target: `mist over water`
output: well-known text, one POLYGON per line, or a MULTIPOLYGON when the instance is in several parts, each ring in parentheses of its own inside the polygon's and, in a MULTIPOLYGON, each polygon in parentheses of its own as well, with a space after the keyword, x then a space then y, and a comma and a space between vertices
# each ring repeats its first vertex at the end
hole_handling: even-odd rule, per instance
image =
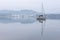
POLYGON ((60 40, 60 0, 6 0, 0 0, 0 40, 60 40), (46 21, 43 32, 40 31, 42 31, 42 24, 37 21, 36 18, 37 16, 42 14, 42 8, 45 12, 44 11, 45 15, 47 15, 46 21), (42 35, 44 36, 41 36, 41 33, 42 33, 44 33, 42 35), (43 5, 42 2, 42 1, 43 1, 43 5))
MULTIPOLYGON (((40 24, 37 20, 37 22, 30 24, 26 24, 16 23, 12 23, 6 24, 0 23, 0 40, 40 40, 41 36, 41 22, 40 24)), ((59 28, 60 24, 60 20, 47 20, 46 23, 43 35, 43 40, 60 40, 60 26, 59 28)))

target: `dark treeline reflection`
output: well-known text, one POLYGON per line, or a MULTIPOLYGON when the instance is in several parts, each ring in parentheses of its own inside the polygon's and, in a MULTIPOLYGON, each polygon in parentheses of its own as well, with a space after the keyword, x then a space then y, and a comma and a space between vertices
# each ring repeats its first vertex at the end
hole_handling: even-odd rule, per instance
POLYGON ((19 20, 7 19, 0 19, 0 23, 23 23, 24 24, 29 23, 33 23, 37 20, 31 19, 24 19, 26 20, 23 19, 19 20))

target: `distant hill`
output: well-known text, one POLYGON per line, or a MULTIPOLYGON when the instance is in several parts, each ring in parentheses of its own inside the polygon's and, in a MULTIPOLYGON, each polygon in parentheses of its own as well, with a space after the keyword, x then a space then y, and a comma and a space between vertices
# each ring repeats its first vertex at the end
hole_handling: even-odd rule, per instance
POLYGON ((32 10, 17 10, 19 11, 15 10, 0 10, 0 14, 4 13, 3 14, 9 13, 7 14, 11 13, 15 13, 14 14, 16 13, 19 14, 17 13, 22 14, 20 13, 27 14, 32 14, 39 13, 39 12, 32 10))
POLYGON ((45 14, 47 15, 47 19, 60 19, 60 14, 45 14))

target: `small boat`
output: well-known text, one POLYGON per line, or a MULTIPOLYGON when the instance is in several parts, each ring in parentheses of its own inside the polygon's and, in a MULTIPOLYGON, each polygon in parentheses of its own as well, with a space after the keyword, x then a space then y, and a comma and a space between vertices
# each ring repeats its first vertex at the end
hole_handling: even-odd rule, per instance
POLYGON ((46 20, 46 19, 43 15, 39 15, 37 18, 38 21, 42 23, 44 23, 42 22, 46 20))

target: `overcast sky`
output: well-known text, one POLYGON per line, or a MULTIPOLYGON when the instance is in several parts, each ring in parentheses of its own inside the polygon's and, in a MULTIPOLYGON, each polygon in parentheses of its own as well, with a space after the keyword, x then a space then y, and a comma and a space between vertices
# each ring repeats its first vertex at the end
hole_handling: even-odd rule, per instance
MULTIPOLYGON (((12 10, 17 9, 30 9, 34 10, 41 11, 41 4, 42 0, 0 0, 0 10, 1 10, 5 9, 3 10, 8 9, 9 10, 14 9, 12 10)), ((46 13, 56 13, 54 12, 59 13, 60 13, 60 0, 45 0, 43 1, 44 3, 44 8, 46 13)))

